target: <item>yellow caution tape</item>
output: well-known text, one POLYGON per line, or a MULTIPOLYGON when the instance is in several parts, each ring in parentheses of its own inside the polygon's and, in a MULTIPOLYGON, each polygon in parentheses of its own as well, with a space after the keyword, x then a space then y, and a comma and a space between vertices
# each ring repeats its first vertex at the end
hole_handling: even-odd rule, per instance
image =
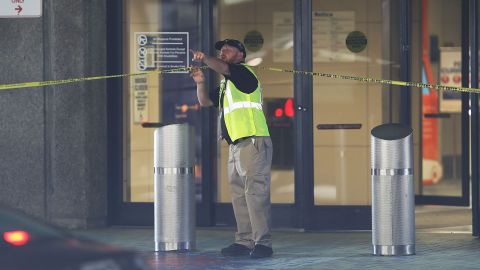
POLYGON ((480 89, 478 88, 458 87, 441 85, 437 84, 432 84, 413 82, 409 82, 393 80, 378 79, 365 77, 361 77, 345 75, 341 75, 325 73, 315 72, 302 71, 283 69, 267 67, 257 67, 258 69, 265 70, 280 72, 285 72, 297 74, 315 76, 331 78, 336 79, 351 80, 363 82, 368 83, 374 83, 391 85, 404 86, 416 87, 421 88, 429 88, 445 91, 467 92, 472 93, 480 93, 480 89))
MULTIPOLYGON (((192 67, 183 67, 179 68, 152 71, 139 73, 133 73, 114 75, 101 76, 87 77, 75 78, 59 80, 55 80, 35 82, 29 82, 12 84, 8 84, 0 85, 0 90, 2 90, 36 87, 55 85, 62 84, 66 84, 78 82, 105 79, 126 77, 130 77, 142 75, 158 74, 179 72, 182 71, 188 71, 192 69, 192 67)), ((198 67, 202 69, 208 68, 207 66, 198 67)))
MULTIPOLYGON (((338 79, 358 81, 360 82, 402 86, 435 89, 443 91, 450 91, 474 93, 480 93, 480 88, 456 87, 436 84, 432 84, 413 82, 409 82, 393 80, 379 79, 346 75, 341 75, 325 73, 284 69, 269 67, 252 67, 252 68, 277 72, 289 73, 338 79)), ((143 75, 173 73, 183 71, 190 71, 194 67, 181 67, 179 68, 160 70, 138 73, 132 73, 115 75, 101 76, 87 77, 59 80, 55 80, 35 82, 30 82, 11 84, 6 84, 0 85, 0 90, 16 89, 23 88, 47 86, 52 85, 65 84, 86 81, 115 78, 128 77, 143 75)), ((198 67, 196 68, 204 69, 208 68, 207 66, 198 67)))

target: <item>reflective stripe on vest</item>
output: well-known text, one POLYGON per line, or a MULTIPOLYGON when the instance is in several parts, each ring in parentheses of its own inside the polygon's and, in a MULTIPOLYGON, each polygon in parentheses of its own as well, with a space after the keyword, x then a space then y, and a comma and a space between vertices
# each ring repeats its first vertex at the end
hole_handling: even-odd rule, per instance
POLYGON ((261 103, 253 102, 249 101, 245 101, 233 102, 233 98, 232 95, 231 90, 228 84, 227 84, 226 88, 225 95, 227 98, 229 106, 223 108, 224 115, 228 114, 237 109, 246 108, 250 108, 257 109, 261 111, 263 111, 261 103))
POLYGON ((253 108, 262 111, 262 104, 253 102, 248 102, 248 101, 246 102, 238 102, 234 103, 227 108, 224 108, 224 115, 226 115, 233 111, 237 109, 244 108, 253 108))

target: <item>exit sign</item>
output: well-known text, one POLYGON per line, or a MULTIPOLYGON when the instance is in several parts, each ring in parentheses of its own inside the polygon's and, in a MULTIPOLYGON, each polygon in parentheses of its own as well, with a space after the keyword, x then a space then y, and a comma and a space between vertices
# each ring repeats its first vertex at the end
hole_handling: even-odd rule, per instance
POLYGON ((0 0, 0 18, 25 18, 32 17, 30 18, 38 17, 42 17, 42 0, 0 0))

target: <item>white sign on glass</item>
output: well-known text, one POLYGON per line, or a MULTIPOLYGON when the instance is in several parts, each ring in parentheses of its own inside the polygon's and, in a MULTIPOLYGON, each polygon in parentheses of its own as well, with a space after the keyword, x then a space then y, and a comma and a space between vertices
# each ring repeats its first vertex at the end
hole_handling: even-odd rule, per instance
MULTIPOLYGON (((447 86, 460 87, 462 86, 461 73, 461 47, 440 47, 440 84, 447 86)), ((461 93, 452 91, 439 91, 440 99, 440 112, 461 113, 461 93)))
POLYGON ((137 124, 148 121, 148 104, 149 100, 148 95, 148 84, 146 75, 139 75, 141 76, 136 76, 131 80, 132 88, 131 86, 133 97, 133 122, 137 124))
MULTIPOLYGON (((189 66, 189 32, 134 32, 134 47, 136 58, 136 70, 140 72, 156 70, 181 68, 189 66)), ((183 72, 189 72, 186 70, 182 71, 183 72)))
MULTIPOLYGON (((355 54, 349 51, 345 43, 347 35, 351 32, 355 30, 355 11, 316 11, 312 13, 312 44, 313 62, 355 62, 355 54)), ((273 19, 273 58, 274 62, 285 62, 289 63, 293 62, 293 12, 274 12, 273 19)))

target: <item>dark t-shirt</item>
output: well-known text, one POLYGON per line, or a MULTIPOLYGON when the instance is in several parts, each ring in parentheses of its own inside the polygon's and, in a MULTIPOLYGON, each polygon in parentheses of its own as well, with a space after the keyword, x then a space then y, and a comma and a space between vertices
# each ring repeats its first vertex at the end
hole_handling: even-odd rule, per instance
MULTIPOLYGON (((238 89, 244 93, 250 94, 254 92, 258 85, 258 81, 256 77, 244 66, 240 64, 229 64, 230 77, 225 75, 225 83, 230 80, 236 87, 238 89)), ((236 144, 231 139, 228 133, 225 123, 223 115, 223 97, 225 96, 219 97, 220 86, 215 89, 213 89, 209 92, 209 96, 212 101, 214 105, 217 109, 220 103, 220 113, 221 134, 222 138, 226 140, 228 144, 236 144), (220 102, 218 101, 220 97, 220 102)))

